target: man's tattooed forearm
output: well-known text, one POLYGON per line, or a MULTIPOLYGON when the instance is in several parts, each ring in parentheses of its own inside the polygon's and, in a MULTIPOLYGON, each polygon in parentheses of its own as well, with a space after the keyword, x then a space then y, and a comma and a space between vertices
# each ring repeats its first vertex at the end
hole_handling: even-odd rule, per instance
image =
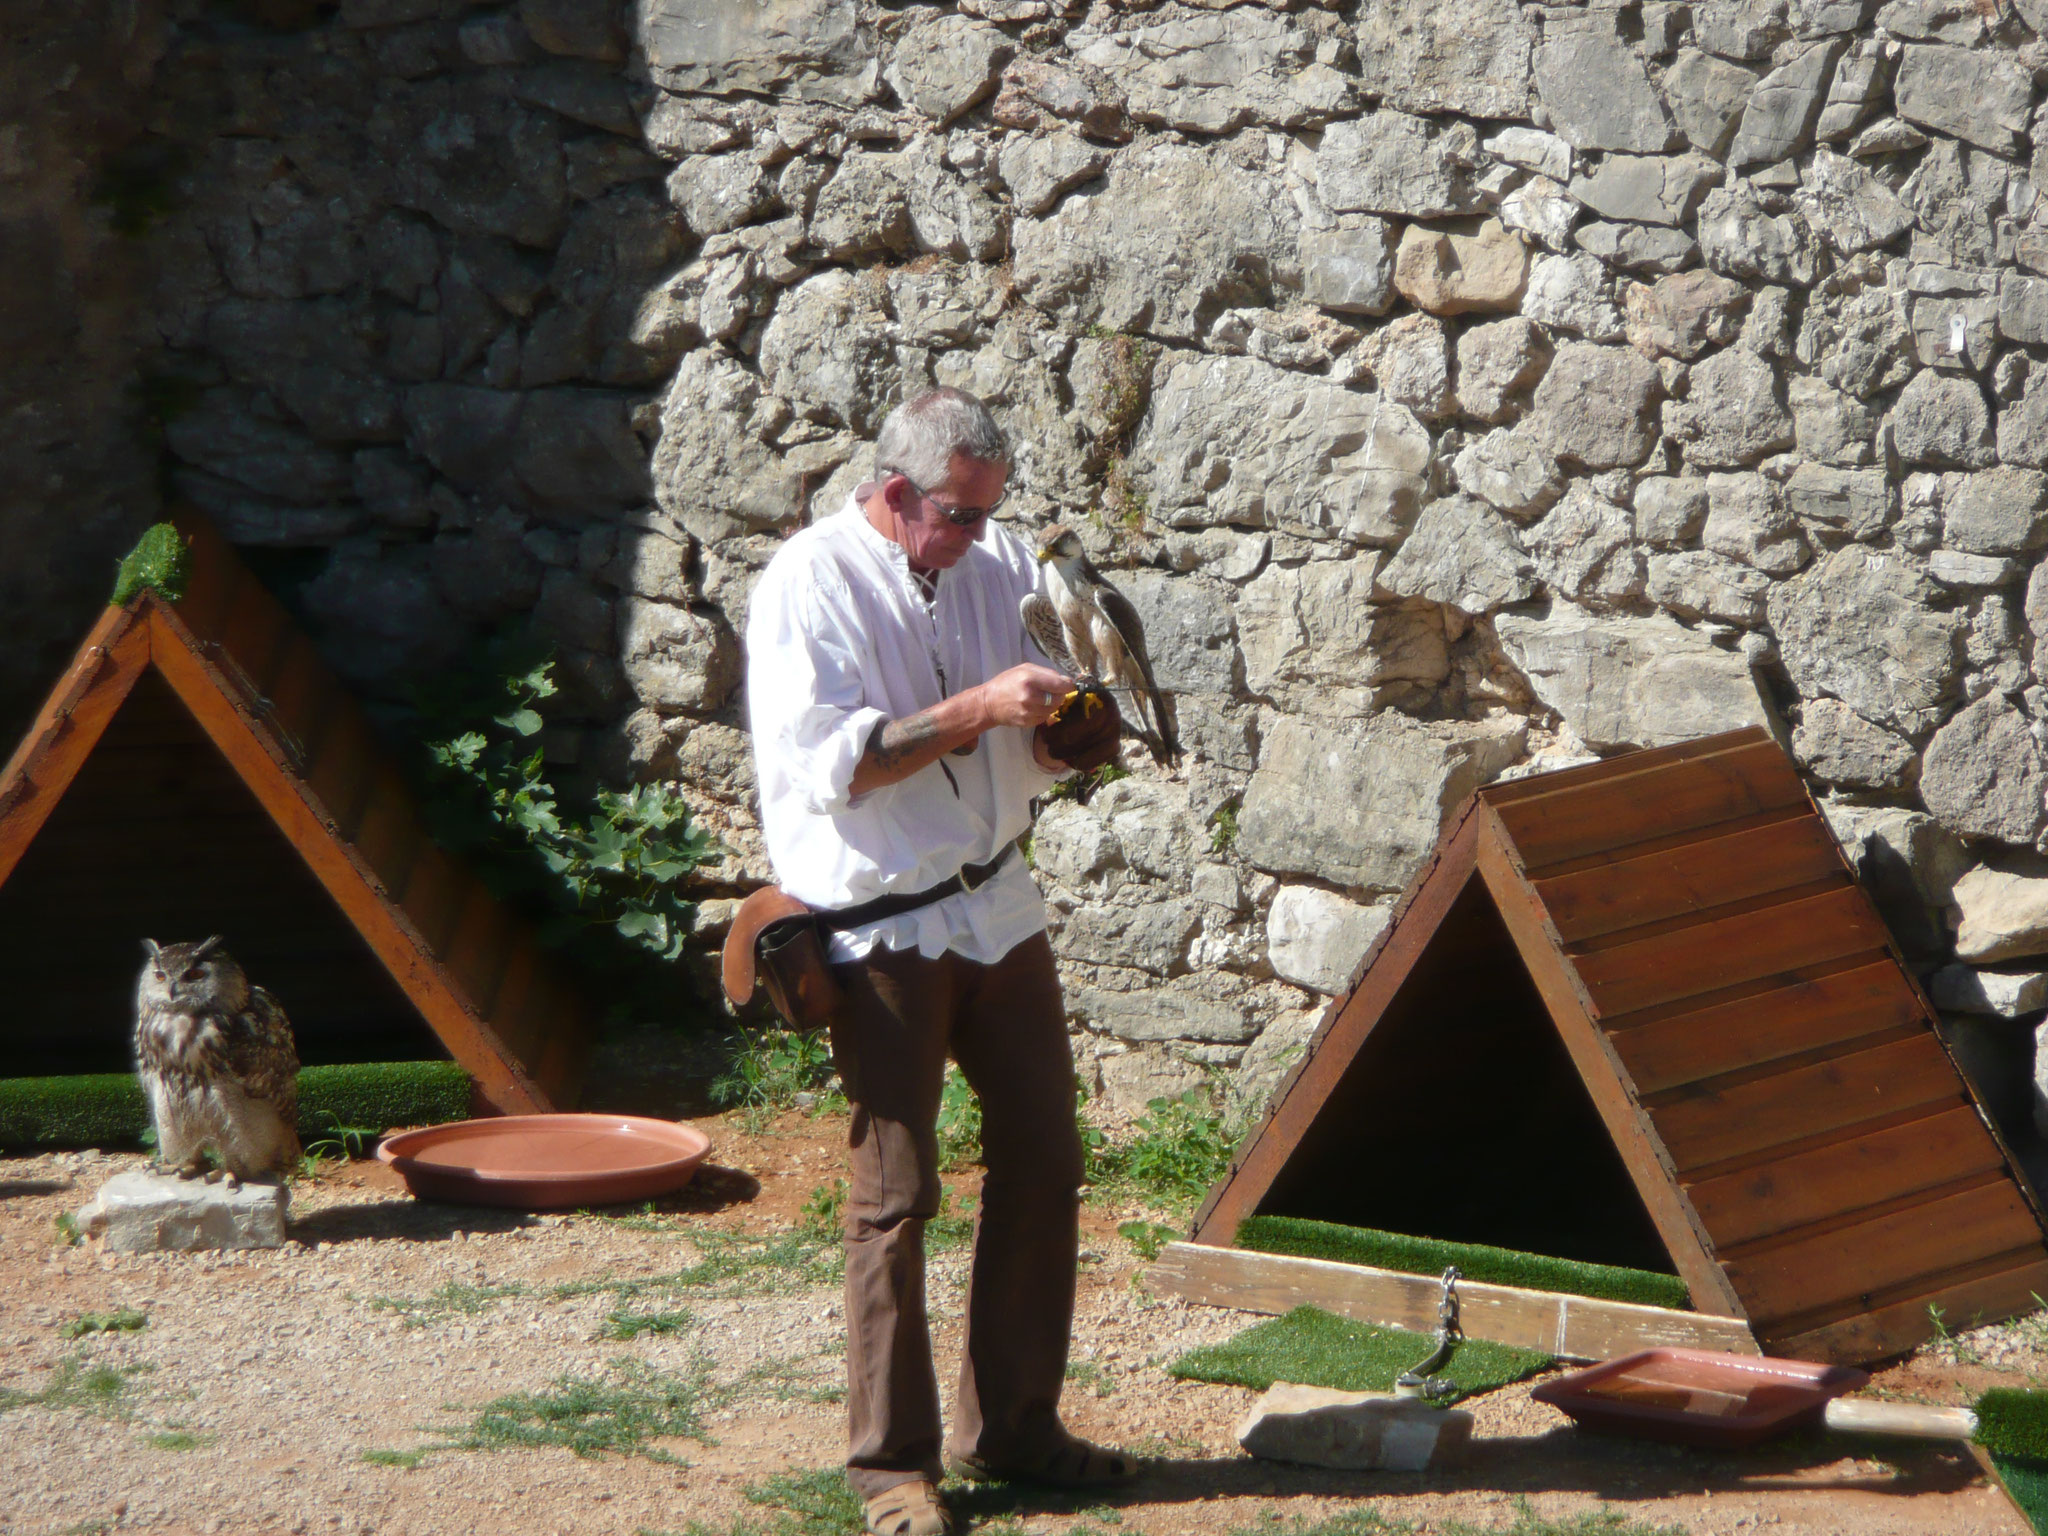
POLYGON ((930 710, 899 720, 883 722, 870 737, 865 754, 868 760, 883 769, 894 769, 908 760, 912 755, 943 734, 930 710))

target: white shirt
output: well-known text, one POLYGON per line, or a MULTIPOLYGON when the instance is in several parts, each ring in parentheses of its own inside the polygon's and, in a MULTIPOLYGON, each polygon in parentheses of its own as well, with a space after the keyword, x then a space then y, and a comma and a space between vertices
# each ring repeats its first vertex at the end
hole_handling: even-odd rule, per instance
MULTIPOLYGON (((937 573, 936 594, 928 607, 902 548, 872 527, 856 500, 791 538, 771 561, 751 596, 746 634, 748 704, 765 842, 779 885, 813 908, 843 908, 881 895, 919 891, 994 857, 1030 827, 1030 801, 1059 778, 1036 764, 1029 729, 999 726, 979 736, 966 756, 947 754, 904 780, 853 796, 851 779, 878 724, 915 715, 1018 664, 1048 664, 1024 634, 1018 603, 1038 583, 1035 562, 1021 541, 992 521, 962 561, 937 573)), ((831 959, 854 960, 877 944, 934 958, 948 950, 990 964, 1045 927, 1045 906, 1022 856, 1012 852, 997 875, 976 890, 832 936, 831 959)))

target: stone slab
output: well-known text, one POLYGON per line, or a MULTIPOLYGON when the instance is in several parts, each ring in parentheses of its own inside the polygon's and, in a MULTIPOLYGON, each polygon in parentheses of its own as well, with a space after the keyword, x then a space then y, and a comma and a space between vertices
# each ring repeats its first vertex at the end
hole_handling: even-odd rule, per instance
POLYGON ((1256 1402, 1236 1431, 1240 1445, 1250 1454, 1265 1459, 1351 1470, 1423 1471, 1455 1466, 1464 1460, 1469 1448, 1474 1417, 1469 1412, 1434 1407, 1420 1400, 1387 1393, 1354 1393, 1289 1383, 1276 1383, 1256 1402))
POLYGON ((75 1216, 79 1232, 102 1239, 110 1252, 196 1251, 279 1247, 285 1242, 285 1216, 291 1195, 283 1184, 248 1182, 236 1188, 139 1169, 111 1178, 75 1216))

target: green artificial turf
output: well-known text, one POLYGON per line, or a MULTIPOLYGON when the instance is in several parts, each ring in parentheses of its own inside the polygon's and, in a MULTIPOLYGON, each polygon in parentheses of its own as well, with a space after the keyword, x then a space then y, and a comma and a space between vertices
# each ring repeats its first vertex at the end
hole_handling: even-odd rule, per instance
POLYGON ((1253 1216, 1239 1224, 1235 1245, 1244 1249, 1366 1265, 1415 1274, 1438 1274, 1454 1263, 1467 1280, 1592 1297, 1671 1309, 1690 1310, 1689 1289, 1677 1276, 1525 1253, 1482 1245, 1435 1240, 1291 1217, 1253 1216))
MULTIPOLYGON (((343 1129, 363 1129, 375 1134, 389 1127, 443 1123, 469 1116, 472 1082, 460 1066, 446 1062, 399 1062, 307 1067, 299 1073, 299 1132, 308 1140, 334 1136, 343 1129)), ((115 1146, 137 1144, 148 1124, 148 1112, 139 1082, 132 1073, 0 1080, 0 1146, 115 1146)))
MULTIPOLYGON (((1434 1348, 1434 1338, 1410 1331, 1355 1322, 1304 1305, 1282 1317, 1256 1325, 1226 1342, 1189 1351, 1167 1367, 1175 1377, 1264 1389, 1282 1381, 1349 1391, 1391 1391, 1397 1377, 1425 1360, 1434 1348)), ((1481 1340, 1459 1342, 1449 1363, 1438 1372, 1459 1385, 1461 1397, 1491 1390, 1537 1373, 1552 1364, 1551 1355, 1481 1340)))
POLYGON ((2036 1532, 2048 1536, 2048 1461, 2008 1456, 1994 1450, 1991 1455, 2001 1480, 2014 1501, 2018 1504, 2036 1532))
POLYGON ((145 589, 154 590, 173 602, 181 598, 188 578, 189 548, 175 526, 166 522, 150 526, 120 563, 110 605, 123 607, 145 589))
POLYGON ((1988 1449, 2010 1457, 2048 1462, 2048 1394, 2019 1389, 1998 1388, 1985 1392, 1973 1407, 1977 1417, 1976 1441, 1988 1449))

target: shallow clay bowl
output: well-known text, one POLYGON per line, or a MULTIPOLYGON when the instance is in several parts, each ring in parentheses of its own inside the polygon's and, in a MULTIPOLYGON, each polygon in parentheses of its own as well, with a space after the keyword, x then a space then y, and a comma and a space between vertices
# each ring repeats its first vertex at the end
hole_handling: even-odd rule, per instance
POLYGON ((461 1203, 549 1209, 645 1200, 686 1185, 709 1152, 709 1138, 692 1124, 625 1115, 563 1113, 493 1117, 428 1127, 385 1138, 376 1155, 400 1174, 415 1197, 461 1203))

